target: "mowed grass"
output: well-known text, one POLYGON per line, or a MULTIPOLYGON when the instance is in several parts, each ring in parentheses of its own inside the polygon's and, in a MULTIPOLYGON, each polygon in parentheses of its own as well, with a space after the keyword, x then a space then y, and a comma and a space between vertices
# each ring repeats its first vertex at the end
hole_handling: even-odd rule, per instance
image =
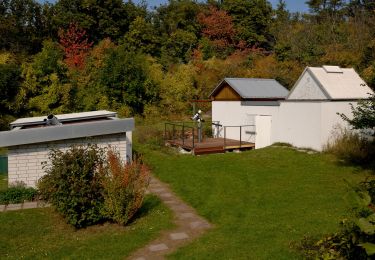
POLYGON ((135 250, 158 236, 161 230, 169 229, 173 227, 172 221, 172 213, 161 202, 156 196, 147 196, 144 204, 135 220, 127 226, 121 226, 114 224, 108 224, 98 225, 79 230, 75 230, 72 226, 65 224, 64 220, 50 208, 40 209, 32 209, 19 211, 0 213, 0 258, 19 259, 38 259, 42 258, 53 259, 123 259, 135 250))
POLYGON ((272 147, 238 154, 229 154, 198 156, 168 154, 156 151, 143 151, 145 159, 152 168, 153 172, 162 180, 170 184, 173 190, 213 224, 215 228, 199 239, 171 255, 171 259, 297 259, 302 258, 292 244, 301 240, 305 235, 316 237, 338 230, 340 220, 346 215, 354 204, 346 182, 356 183, 364 179, 365 173, 355 168, 338 166, 332 157, 324 154, 308 154, 288 148, 272 147))

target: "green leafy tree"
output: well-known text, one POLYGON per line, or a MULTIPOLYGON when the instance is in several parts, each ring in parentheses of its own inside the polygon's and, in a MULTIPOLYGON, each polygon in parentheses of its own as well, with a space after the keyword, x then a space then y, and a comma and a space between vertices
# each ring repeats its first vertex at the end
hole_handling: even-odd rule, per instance
POLYGON ((109 50, 108 54, 104 60, 103 67, 99 69, 99 83, 104 87, 106 96, 108 97, 111 107, 118 108, 123 104, 127 106, 131 109, 133 114, 142 114, 146 104, 157 100, 157 85, 147 77, 147 67, 148 65, 147 58, 144 54, 128 51, 122 46, 109 50))
POLYGON ((15 64, 0 64, 0 129, 4 130, 8 129, 9 122, 14 118, 11 116, 16 114, 14 107, 15 96, 16 96, 19 90, 21 79, 21 72, 19 67, 15 64))
POLYGON ((22 76, 24 80, 17 97, 17 103, 19 111, 35 114, 58 113, 66 112, 70 111, 71 104, 72 100, 70 99, 71 89, 66 73, 67 69, 62 61, 63 57, 63 53, 58 44, 48 41, 46 41, 41 52, 36 55, 31 63, 25 63, 22 67, 22 76))
POLYGON ((164 64, 181 63, 185 63, 189 61, 193 50, 195 47, 197 42, 197 38, 194 33, 178 29, 170 35, 170 36, 164 43, 161 50, 161 55, 162 63, 164 64))
POLYGON ((191 32, 198 35, 199 31, 199 24, 197 20, 197 15, 200 11, 201 6, 195 1, 191 0, 169 0, 168 3, 157 8, 153 18, 154 23, 156 28, 160 34, 169 35, 179 29, 182 30, 191 32))
POLYGON ((161 61, 166 68, 173 63, 187 62, 192 51, 200 36, 200 26, 197 20, 197 15, 200 11, 202 5, 192 0, 171 0, 166 4, 158 7, 152 17, 153 24, 155 28, 155 33, 160 35, 161 49, 160 56, 161 54, 161 61))
POLYGON ((19 53, 35 53, 39 51, 43 41, 48 35, 48 16, 46 15, 49 10, 50 5, 46 4, 42 5, 33 0, 4 0, 0 2, 0 49, 10 50, 19 53))
POLYGON ((138 17, 130 24, 129 31, 125 35, 123 39, 120 43, 125 46, 128 50, 133 51, 140 51, 154 56, 158 56, 160 51, 159 45, 161 44, 159 35, 155 34, 153 25, 145 20, 143 17, 138 17))
POLYGON ((371 129, 375 130, 375 94, 371 94, 369 99, 359 101, 357 106, 355 106, 351 105, 351 106, 353 117, 352 119, 348 118, 345 114, 340 114, 341 117, 351 125, 355 129, 371 129))
POLYGON ((138 6, 130 1, 125 3, 120 0, 111 0, 103 1, 87 0, 83 1, 79 0, 59 0, 54 7, 55 14, 54 19, 54 24, 56 28, 68 28, 70 23, 77 23, 82 29, 86 30, 91 39, 96 42, 108 37, 116 41, 122 37, 127 32, 132 21, 137 17, 144 17, 146 14, 145 6, 138 6))
POLYGON ((223 9, 227 11, 232 18, 238 32, 238 35, 242 41, 243 40, 250 46, 256 45, 265 48, 269 48, 271 39, 270 31, 270 27, 272 15, 272 7, 270 3, 266 0, 224 0, 222 6, 223 9))

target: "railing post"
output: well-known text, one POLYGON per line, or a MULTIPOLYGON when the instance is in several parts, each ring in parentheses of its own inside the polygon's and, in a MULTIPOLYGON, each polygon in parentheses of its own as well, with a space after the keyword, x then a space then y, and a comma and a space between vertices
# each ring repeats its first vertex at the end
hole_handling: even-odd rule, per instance
POLYGON ((226 126, 224 126, 224 149, 225 151, 226 143, 226 126))
POLYGON ((242 126, 240 126, 240 148, 241 150, 242 138, 242 126))
POLYGON ((184 146, 185 135, 184 137, 184 133, 185 129, 184 131, 185 127, 183 122, 182 129, 182 142, 184 146))
POLYGON ((192 144, 193 148, 192 146, 193 150, 195 146, 195 131, 193 126, 192 130, 193 130, 192 134, 193 132, 193 139, 192 144))

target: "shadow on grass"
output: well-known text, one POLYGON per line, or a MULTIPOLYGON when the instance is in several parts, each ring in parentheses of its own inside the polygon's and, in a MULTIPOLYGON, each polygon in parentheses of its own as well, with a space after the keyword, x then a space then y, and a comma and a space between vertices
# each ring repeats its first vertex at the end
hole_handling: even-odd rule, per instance
POLYGON ((355 168, 355 172, 361 173, 364 170, 368 171, 370 174, 375 175, 375 159, 360 161, 355 161, 347 160, 339 158, 336 157, 336 165, 341 166, 347 167, 351 167, 355 168))
POLYGON ((130 225, 137 221, 139 219, 147 215, 151 212, 152 212, 154 208, 158 207, 161 203, 161 201, 157 196, 153 195, 148 195, 146 196, 141 208, 137 211, 133 217, 129 220, 128 225, 130 225))

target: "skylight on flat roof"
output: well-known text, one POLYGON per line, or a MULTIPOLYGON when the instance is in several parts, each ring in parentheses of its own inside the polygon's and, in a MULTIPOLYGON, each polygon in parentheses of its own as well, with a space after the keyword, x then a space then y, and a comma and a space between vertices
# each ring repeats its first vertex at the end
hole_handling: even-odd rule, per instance
POLYGON ((327 73, 343 73, 342 69, 338 66, 330 66, 324 65, 323 68, 327 73))
MULTIPOLYGON (((68 122, 82 120, 96 119, 103 118, 112 118, 117 116, 117 114, 118 113, 105 110, 101 110, 99 111, 95 111, 76 113, 65 114, 55 115, 60 122, 68 122)), ((27 126, 44 124, 47 117, 47 115, 45 116, 36 117, 22 118, 18 119, 10 123, 11 128, 13 128, 19 126, 27 126)))

